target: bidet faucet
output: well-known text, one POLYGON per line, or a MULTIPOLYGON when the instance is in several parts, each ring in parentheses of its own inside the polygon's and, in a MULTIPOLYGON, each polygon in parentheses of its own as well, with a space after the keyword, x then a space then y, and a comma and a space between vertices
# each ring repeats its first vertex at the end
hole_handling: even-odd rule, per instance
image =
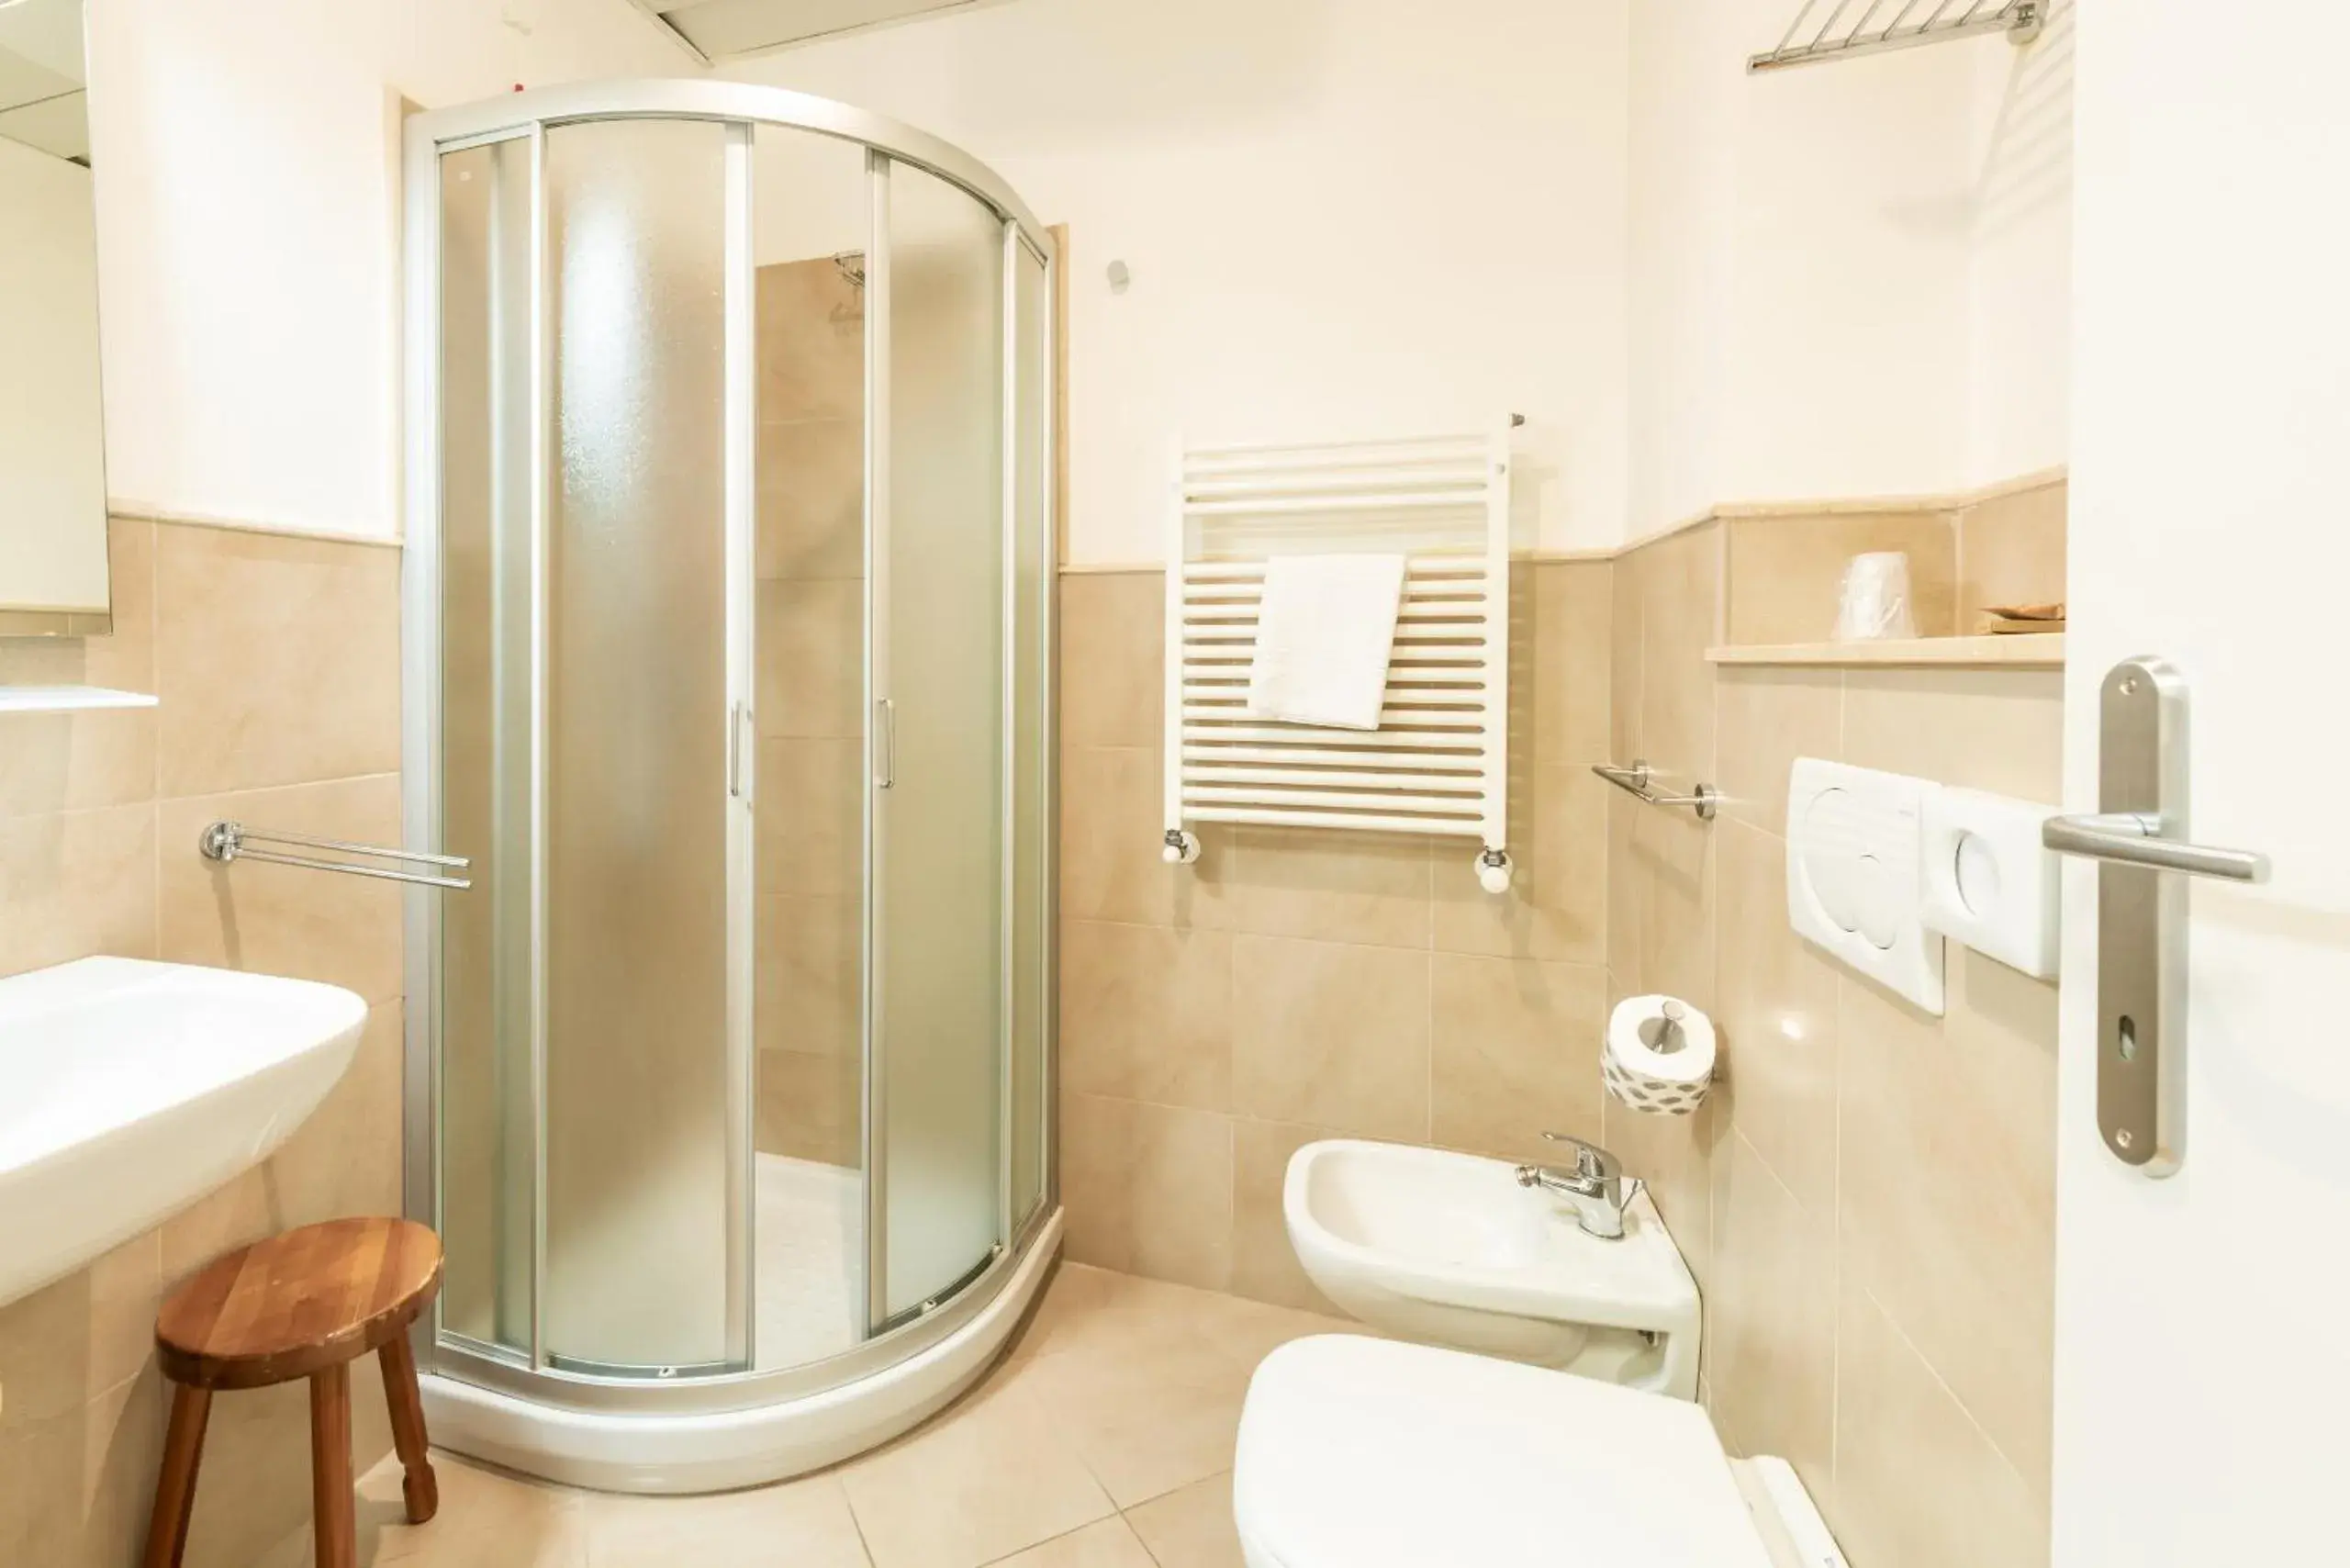
POLYGON ((1620 1239, 1625 1234, 1624 1213, 1644 1186, 1640 1179, 1625 1180, 1621 1160, 1604 1148, 1570 1135, 1543 1131, 1544 1140, 1570 1145, 1576 1152, 1576 1164, 1571 1171, 1530 1164, 1517 1166, 1515 1178, 1521 1186, 1540 1189, 1566 1201, 1575 1211, 1581 1229, 1598 1239, 1620 1239))

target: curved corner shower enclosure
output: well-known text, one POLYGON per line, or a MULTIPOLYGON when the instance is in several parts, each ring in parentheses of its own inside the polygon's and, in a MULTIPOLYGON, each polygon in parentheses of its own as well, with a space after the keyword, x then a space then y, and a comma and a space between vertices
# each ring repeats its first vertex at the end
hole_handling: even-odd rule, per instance
POLYGON ((1051 1138, 1051 240, 1000 178, 941 141, 849 106, 746 84, 651 82, 540 90, 412 118, 408 133, 408 424, 405 780, 408 839, 471 857, 470 888, 410 891, 408 997, 408 1208, 443 1236, 446 1281, 421 1350, 435 1439, 528 1472, 622 1491, 747 1485, 835 1461, 906 1429, 976 1378, 1018 1321, 1058 1241, 1051 1138))

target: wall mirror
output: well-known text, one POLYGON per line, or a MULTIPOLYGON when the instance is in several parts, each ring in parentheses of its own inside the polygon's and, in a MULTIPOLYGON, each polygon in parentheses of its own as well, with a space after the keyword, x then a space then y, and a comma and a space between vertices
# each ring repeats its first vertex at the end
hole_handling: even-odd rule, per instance
POLYGON ((0 0, 0 634, 84 633, 97 629, 85 619, 109 610, 93 184, 86 107, 83 0, 0 0))

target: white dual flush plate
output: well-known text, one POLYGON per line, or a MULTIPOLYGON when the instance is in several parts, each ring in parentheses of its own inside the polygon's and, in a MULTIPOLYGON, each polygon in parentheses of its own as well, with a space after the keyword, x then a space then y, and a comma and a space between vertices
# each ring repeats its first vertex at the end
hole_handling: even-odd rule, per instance
POLYGON ((1929 780, 1803 757, 1793 764, 1786 827, 1789 916, 1797 934, 1932 1015, 1945 1011, 1943 938, 1952 936, 2029 974, 2052 975, 2055 967, 2056 880, 2053 859, 2039 845, 2040 823, 2053 809, 1982 792, 1948 790, 1929 780))

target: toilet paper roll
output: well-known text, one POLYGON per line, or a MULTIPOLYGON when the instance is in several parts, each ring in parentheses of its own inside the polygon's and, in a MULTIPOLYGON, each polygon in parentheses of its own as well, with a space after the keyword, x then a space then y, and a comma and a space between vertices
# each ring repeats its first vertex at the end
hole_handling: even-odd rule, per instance
POLYGON ((1705 1099, 1716 1063, 1718 1036, 1707 1014, 1674 997, 1645 995, 1625 999, 1612 1012, 1603 1050, 1604 1079, 1611 1094, 1631 1108, 1654 1114, 1689 1115, 1705 1099))

